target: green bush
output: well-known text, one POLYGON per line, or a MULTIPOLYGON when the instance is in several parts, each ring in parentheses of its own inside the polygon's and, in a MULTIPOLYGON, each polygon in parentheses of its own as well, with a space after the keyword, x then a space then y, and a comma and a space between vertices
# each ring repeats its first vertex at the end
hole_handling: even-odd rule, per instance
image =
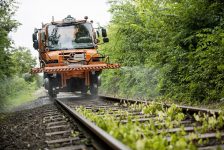
POLYGON ((122 67, 121 69, 104 71, 102 75, 102 85, 100 89, 102 94, 113 94, 121 96, 129 97, 144 98, 155 97, 159 95, 159 92, 157 88, 159 73, 157 70, 153 69, 149 69, 142 66, 143 67, 140 66, 136 67, 122 67))
POLYGON ((0 97, 0 108, 2 109, 7 106, 12 104, 13 106, 13 101, 11 99, 14 97, 21 96, 23 94, 30 94, 30 91, 35 91, 33 90, 37 89, 36 81, 32 82, 26 82, 24 79, 17 76, 14 77, 1 79, 0 80, 0 92, 1 90, 0 97))
MULTIPOLYGON (((109 0, 111 7, 110 11, 112 15, 112 20, 108 27, 109 32, 108 34, 111 42, 100 47, 106 54, 110 55, 113 61, 129 67, 138 66, 143 66, 150 69, 155 68, 159 72, 155 88, 156 90, 155 94, 150 93, 155 90, 149 91, 149 95, 160 95, 182 101, 191 101, 200 102, 204 101, 217 102, 224 97, 224 64, 223 66, 224 54, 224 2, 220 0, 216 0, 212 1, 208 0, 159 0, 150 0, 152 1, 140 0, 135 1, 129 0, 109 0)), ((119 89, 122 94, 136 93, 136 95, 142 95, 140 91, 148 92, 148 82, 144 83, 148 77, 147 72, 140 71, 134 67, 132 72, 130 68, 124 75, 122 71, 115 72, 114 74, 110 73, 109 76, 118 75, 117 77, 104 77, 107 81, 103 81, 109 86, 116 86, 115 92, 119 89), (114 85, 110 84, 112 79, 119 82, 114 85), (120 89, 124 86, 125 90, 120 89)))

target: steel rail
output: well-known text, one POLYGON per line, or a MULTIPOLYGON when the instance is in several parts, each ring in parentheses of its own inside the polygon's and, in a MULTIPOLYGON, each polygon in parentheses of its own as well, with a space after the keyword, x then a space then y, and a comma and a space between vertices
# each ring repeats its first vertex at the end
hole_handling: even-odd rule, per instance
POLYGON ((90 121, 88 120, 72 108, 68 106, 60 100, 58 99, 56 99, 57 104, 58 104, 64 109, 70 113, 73 117, 77 119, 86 127, 105 143, 110 149, 123 150, 129 150, 131 149, 119 141, 114 138, 110 135, 100 128, 98 127, 90 121))
MULTIPOLYGON (((219 110, 215 110, 203 108, 195 107, 181 105, 177 105, 177 107, 181 108, 184 111, 194 113, 200 112, 203 113, 219 115, 220 111, 219 110)), ((148 101, 138 100, 130 99, 120 98, 107 96, 103 95, 99 95, 99 98, 103 99, 107 99, 113 101, 121 102, 123 101, 132 103, 136 103, 140 104, 141 103, 149 104, 153 101, 148 101)), ((157 102, 155 103, 157 103, 164 106, 170 107, 172 105, 170 104, 165 104, 157 102)))
MULTIPOLYGON (((203 145, 197 145, 197 146, 199 149, 204 148, 204 150, 213 149, 220 147, 223 148, 223 142, 219 141, 218 143, 214 143, 213 139, 214 140, 218 140, 216 131, 209 130, 204 133, 197 133, 197 138, 191 139, 194 140, 208 140, 209 145, 206 146, 206 143, 203 147, 203 145)), ((182 112, 188 114, 193 117, 193 115, 194 113, 199 114, 208 114, 206 115, 211 116, 215 115, 215 117, 219 117, 221 110, 214 110, 196 107, 187 106, 175 105, 179 108, 181 108, 182 112)), ((131 104, 143 104, 147 105, 152 103, 152 101, 145 101, 131 99, 119 98, 101 95, 100 94, 99 98, 105 101, 112 101, 116 102, 121 103, 125 102, 131 104)), ((194 131, 194 128, 199 127, 200 129, 200 125, 195 126, 197 127, 188 126, 190 125, 184 127, 184 129, 185 132, 190 132, 184 137, 187 139, 188 139, 192 138, 189 133, 191 132, 196 133, 196 131, 194 131)), ((171 129, 167 129, 167 131, 165 131, 169 134, 171 132, 178 132, 178 130, 183 130, 179 127, 175 127, 171 129)), ((157 102, 153 102, 155 103, 162 106, 163 107, 168 108, 172 105, 170 104, 165 104, 157 102)), ((223 126, 221 130, 220 128, 220 139, 218 139, 223 141, 224 137, 223 126)), ((150 120, 149 118, 141 118, 136 121, 140 122, 144 122, 150 120)), ((171 141, 171 137, 169 136, 165 139, 169 142, 171 141)), ((126 119, 119 122, 122 123, 127 123, 126 119)), ((137 120, 135 119, 131 120, 134 122, 137 120)), ((164 132, 164 130, 161 131, 164 132)), ((194 122, 190 123, 191 124, 194 122)))

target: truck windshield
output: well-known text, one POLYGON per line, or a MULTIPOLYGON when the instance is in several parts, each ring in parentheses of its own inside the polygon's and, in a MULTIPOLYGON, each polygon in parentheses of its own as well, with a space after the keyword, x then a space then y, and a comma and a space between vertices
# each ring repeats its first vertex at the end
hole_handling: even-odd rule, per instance
POLYGON ((81 24, 65 26, 49 25, 48 28, 48 46, 50 50, 71 49, 90 48, 92 48, 94 47, 94 45, 92 37, 92 28, 91 24, 87 23, 83 24, 81 24))

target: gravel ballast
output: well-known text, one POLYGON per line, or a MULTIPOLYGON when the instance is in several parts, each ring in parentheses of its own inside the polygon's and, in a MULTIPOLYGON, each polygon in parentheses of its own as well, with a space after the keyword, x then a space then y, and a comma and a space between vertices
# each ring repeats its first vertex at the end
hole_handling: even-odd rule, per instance
POLYGON ((14 109, 10 112, 0 113, 0 149, 42 149, 46 147, 45 140, 45 127, 43 123, 43 118, 44 112, 48 109, 52 107, 54 107, 52 101, 45 97, 43 97, 36 100, 35 100, 24 105, 14 109))

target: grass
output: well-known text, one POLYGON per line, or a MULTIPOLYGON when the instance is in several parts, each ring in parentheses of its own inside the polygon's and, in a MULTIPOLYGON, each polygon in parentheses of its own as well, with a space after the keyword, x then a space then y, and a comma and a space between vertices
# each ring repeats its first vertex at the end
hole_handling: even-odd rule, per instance
POLYGON ((21 91, 21 92, 16 94, 12 96, 9 96, 7 99, 7 101, 5 105, 8 108, 10 108, 18 106, 30 101, 34 100, 36 97, 35 98, 34 94, 36 90, 36 89, 32 87, 27 90, 21 91))
POLYGON ((35 100, 37 97, 38 96, 33 93, 35 93, 37 89, 36 82, 31 82, 33 83, 26 83, 24 87, 23 85, 23 88, 19 89, 16 90, 18 91, 13 91, 15 92, 6 97, 2 105, 2 109, 5 110, 9 110, 13 108, 28 102, 35 100))
POLYGON ((212 109, 216 109, 223 110, 224 108, 224 97, 220 99, 214 100, 215 99, 206 100, 208 99, 202 100, 197 100, 192 98, 186 99, 179 99, 169 98, 172 96, 166 96, 160 92, 160 81, 161 79, 160 74, 161 73, 156 70, 153 69, 136 66, 137 67, 122 67, 121 69, 104 71, 102 74, 102 85, 99 89, 99 90, 102 95, 106 95, 124 98, 146 100, 159 102, 171 104, 183 105, 199 107, 207 108, 212 109))
POLYGON ((136 99, 145 101, 145 100, 149 101, 153 101, 158 102, 169 104, 183 105, 197 107, 210 109, 223 110, 224 110, 224 100, 216 101, 204 101, 200 102, 192 100, 193 101, 183 101, 185 100, 180 101, 164 97, 160 96, 154 98, 150 97, 146 98, 147 97, 141 98, 143 97, 133 97, 127 94, 126 95, 118 93, 115 94, 111 92, 106 92, 101 89, 99 94, 106 95, 114 97, 132 99, 136 99))
POLYGON ((158 98, 153 101, 158 101, 163 103, 172 104, 183 105, 196 107, 203 108, 211 109, 222 110, 224 109, 224 101, 202 101, 200 102, 192 100, 193 101, 183 101, 185 100, 180 101, 172 99, 164 98, 158 98))
MULTIPOLYGON (((198 122, 190 125, 194 127, 194 132, 190 133, 186 132, 182 123, 180 122, 187 119, 188 115, 183 113, 182 109, 177 107, 178 106, 174 104, 167 108, 162 106, 156 103, 151 103, 147 105, 143 104, 133 104, 123 103, 123 106, 127 108, 127 110, 122 108, 118 111, 115 111, 111 109, 101 109, 103 108, 95 109, 87 109, 82 106, 75 109, 93 122, 98 126, 134 150, 153 149, 163 150, 170 149, 189 149, 195 150, 197 145, 206 144, 210 142, 207 140, 201 140, 197 137, 201 134, 206 133, 213 131, 217 134, 217 143, 222 142, 221 136, 219 136, 221 130, 222 130, 224 123, 223 112, 218 116, 199 113, 195 113, 192 117, 198 122), (140 116, 128 114, 128 110, 140 112, 145 115, 140 116), (141 118, 145 118, 149 119, 147 122, 141 123, 137 121, 133 122, 132 119, 138 119, 141 118), (180 131, 172 133, 165 130, 169 129, 173 129, 174 128, 180 128, 180 131), (125 124, 120 122, 124 120, 128 122, 125 124), (170 141, 166 138, 170 136, 170 141), (119 117, 114 116, 119 114, 119 117), (187 135, 190 138, 186 138, 187 135)), ((118 106, 118 103, 113 105, 118 106)))

